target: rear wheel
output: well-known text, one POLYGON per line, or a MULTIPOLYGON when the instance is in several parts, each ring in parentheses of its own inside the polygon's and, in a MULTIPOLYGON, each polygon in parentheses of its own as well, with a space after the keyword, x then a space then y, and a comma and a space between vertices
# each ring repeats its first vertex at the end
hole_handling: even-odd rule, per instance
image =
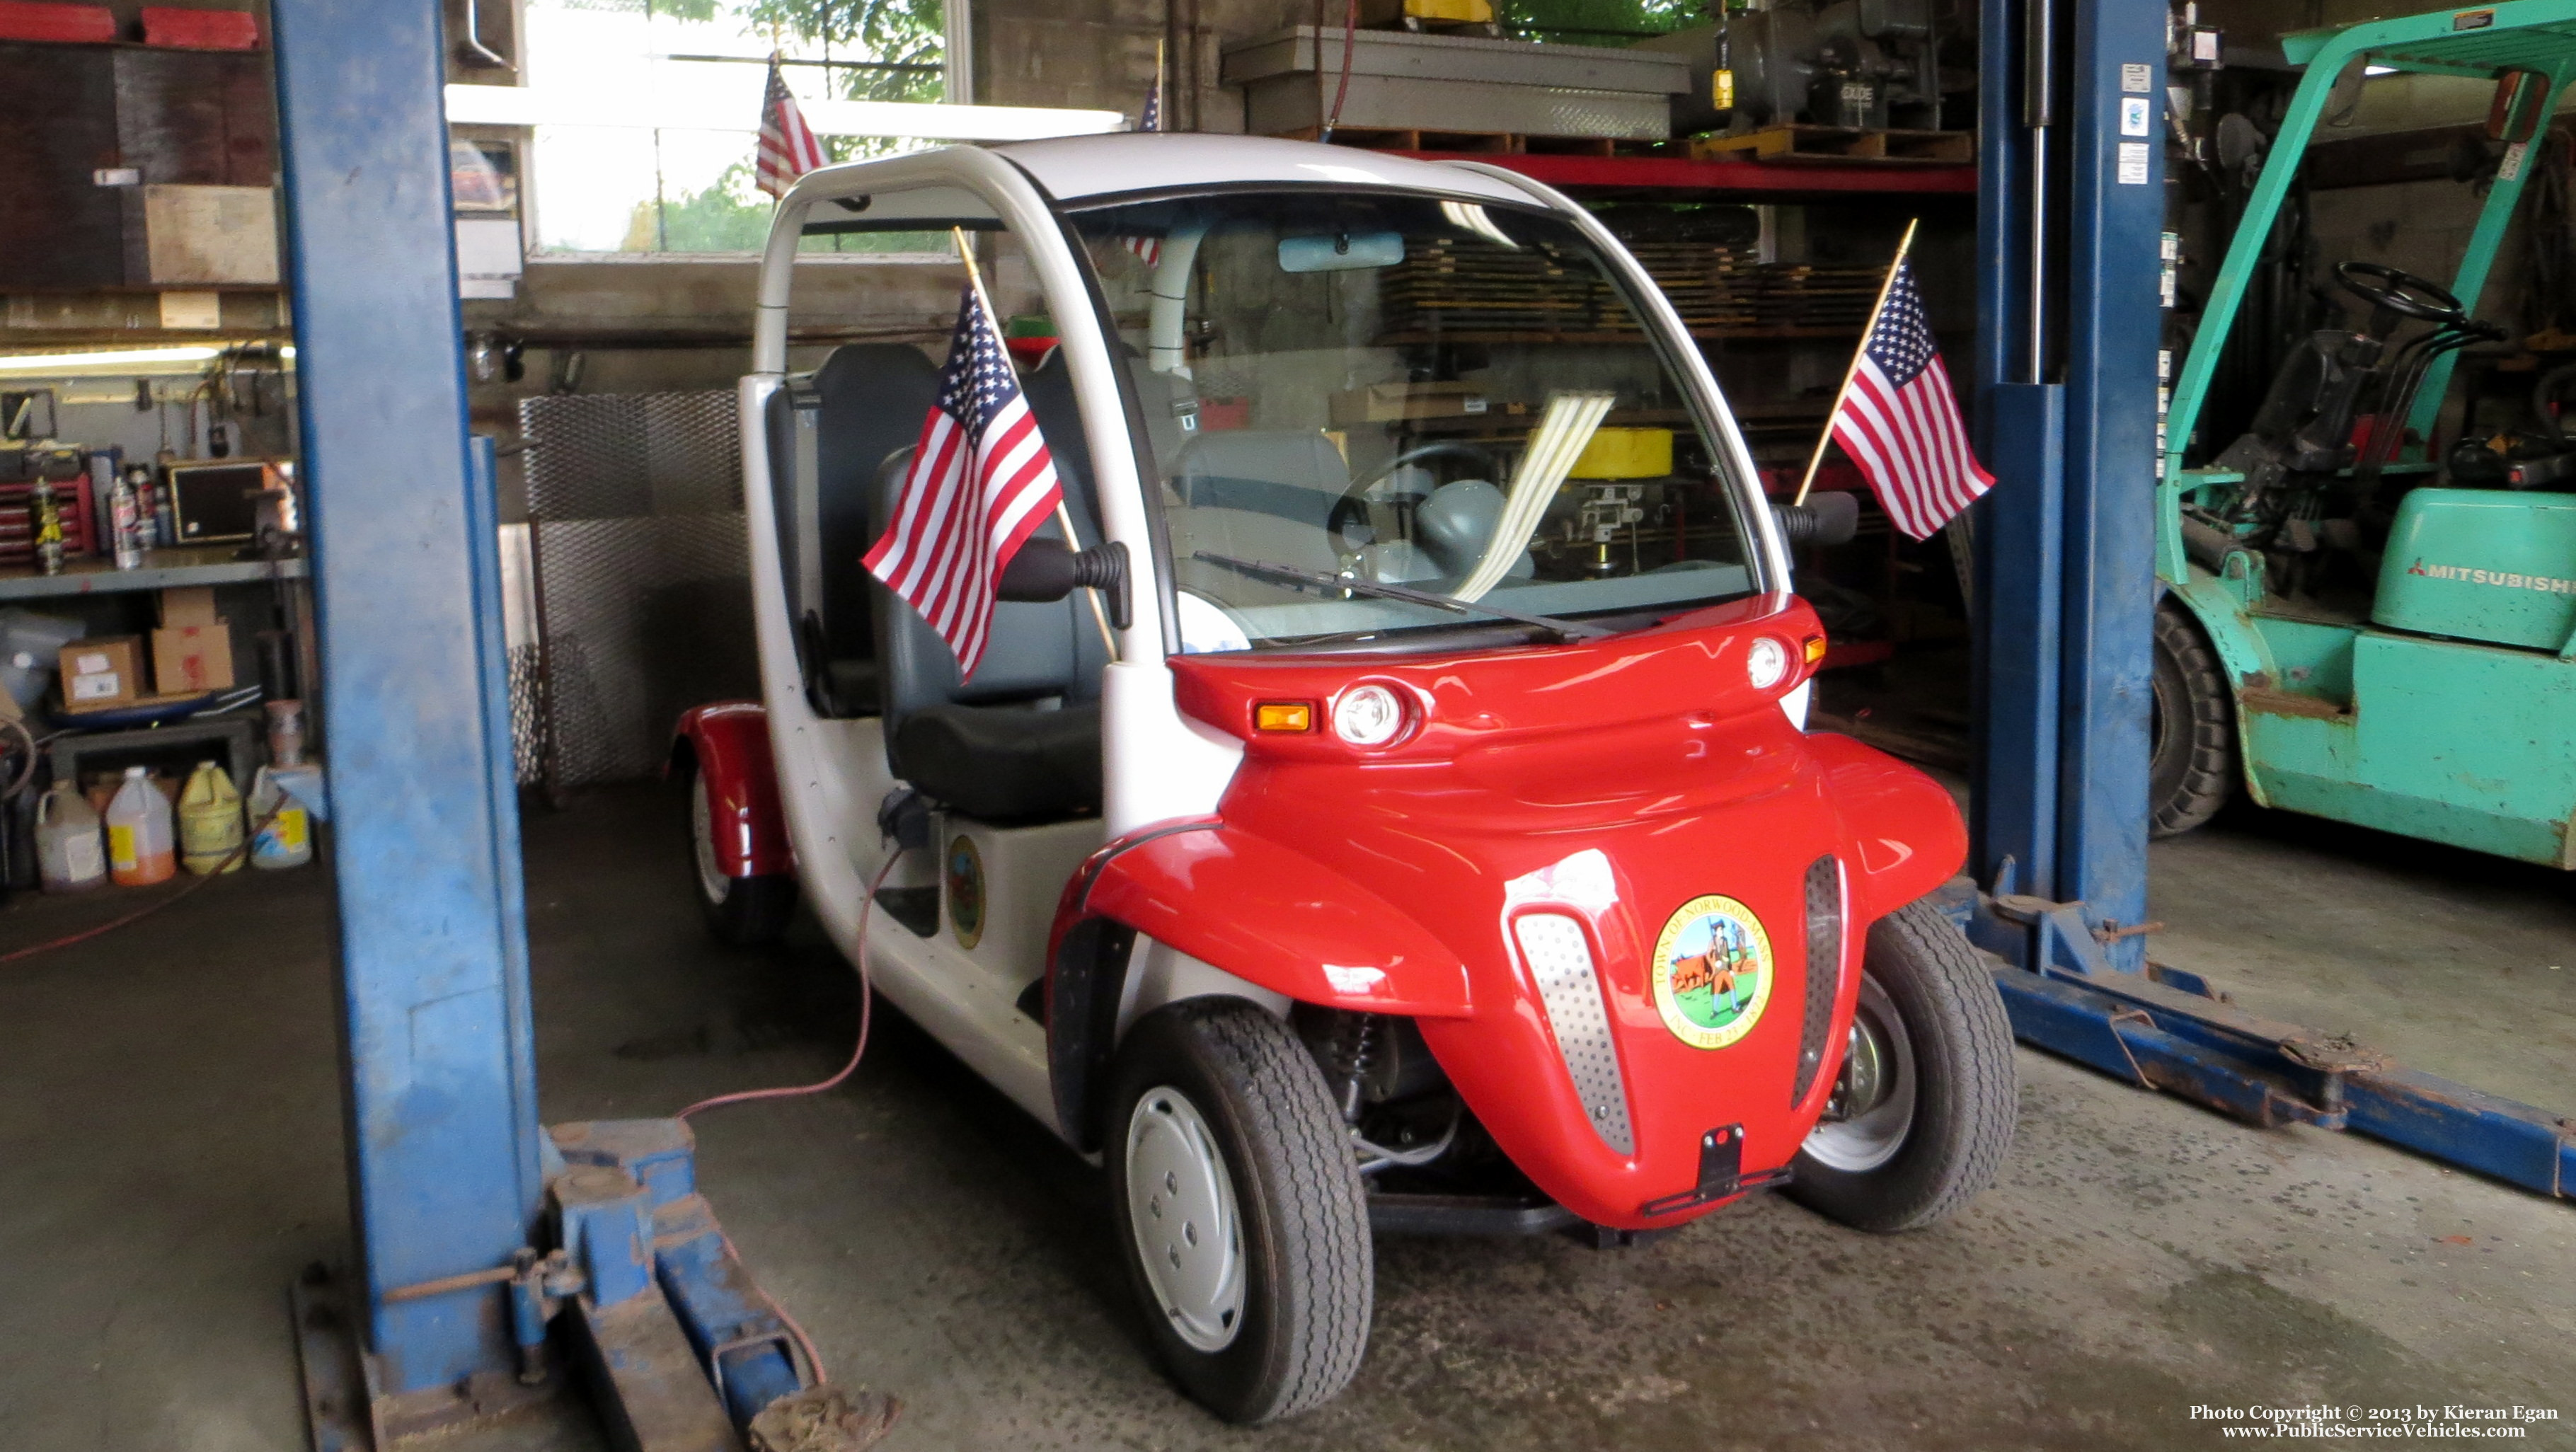
POLYGON ((684 774, 688 805, 687 822, 697 899, 709 933, 720 941, 740 946, 752 946, 772 942, 783 936, 796 902, 796 882, 792 875, 727 876, 716 849, 714 815, 707 783, 699 767, 692 761, 684 774))
POLYGON ((2221 662, 2188 611, 2169 598, 2158 605, 2154 622, 2153 723, 2150 775, 2151 836, 2176 836, 2204 824, 2232 796, 2238 772, 2232 696, 2221 662))
POLYGON ((1105 1138, 1124 1255, 1162 1360, 1185 1392, 1230 1422, 1257 1423, 1295 1415, 1333 1398, 1355 1374, 1365 1350, 1373 1296, 1373 1269, 1364 1193, 1344 1126, 1313 1059, 1285 1023, 1240 1000, 1203 999, 1175 1004, 1138 1023, 1119 1052, 1105 1138))
POLYGON ((1860 1229, 1884 1233, 1923 1228, 1951 1214, 1993 1182, 2010 1147, 2018 1108, 2011 1026, 1991 978, 1961 933, 1930 904, 1917 901, 1871 926, 1859 1004, 1829 1108, 1798 1154, 1789 1195, 1822 1214, 1860 1229))

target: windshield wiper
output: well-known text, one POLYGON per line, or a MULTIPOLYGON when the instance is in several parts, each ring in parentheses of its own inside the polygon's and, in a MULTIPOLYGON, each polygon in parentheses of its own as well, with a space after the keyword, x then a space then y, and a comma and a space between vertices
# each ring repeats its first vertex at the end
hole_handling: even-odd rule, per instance
POLYGON ((1201 551, 1194 558, 1257 576, 1324 589, 1332 589, 1423 605, 1458 613, 1481 614, 1546 630, 1562 641, 1607 637, 1614 632, 1602 627, 1540 615, 1518 612, 1478 601, 1360 579, 1354 574, 1336 575, 1201 551))

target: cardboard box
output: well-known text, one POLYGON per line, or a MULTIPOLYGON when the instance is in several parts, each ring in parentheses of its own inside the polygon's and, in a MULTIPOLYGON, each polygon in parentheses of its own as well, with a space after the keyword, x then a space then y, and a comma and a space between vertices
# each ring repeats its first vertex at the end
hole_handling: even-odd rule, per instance
POLYGON ((1426 383, 1390 383, 1334 393, 1331 399, 1330 421, 1337 425, 1481 416, 1490 412, 1519 413, 1520 407, 1493 409, 1482 385, 1457 382, 1430 382, 1426 383))
POLYGON ((152 632, 152 653, 155 687, 162 695, 190 694, 231 689, 234 684, 229 628, 218 619, 214 624, 169 626, 152 632))
POLYGON ((200 626, 219 624, 222 620, 216 609, 214 589, 208 586, 166 588, 159 592, 158 624, 163 627, 200 626))
POLYGON ((241 284, 274 286, 280 279, 274 196, 272 188, 210 185, 148 184, 119 190, 125 211, 125 283, 135 286, 241 284))
POLYGON ((67 711, 74 713, 110 709, 134 703, 143 694, 140 642, 136 636, 90 638, 73 642, 60 650, 59 665, 62 691, 67 711))

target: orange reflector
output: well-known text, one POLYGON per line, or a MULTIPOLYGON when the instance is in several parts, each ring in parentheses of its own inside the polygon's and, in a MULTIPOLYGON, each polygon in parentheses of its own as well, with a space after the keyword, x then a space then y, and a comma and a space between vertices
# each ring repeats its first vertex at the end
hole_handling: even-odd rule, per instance
POLYGON ((1280 733, 1304 733, 1314 730, 1314 705, 1308 702, 1265 702, 1255 706, 1255 726, 1258 731, 1280 733))
POLYGON ((1805 638, 1803 645, 1804 660, 1808 664, 1812 665, 1822 660, 1828 652, 1828 643, 1826 638, 1820 635, 1805 638))

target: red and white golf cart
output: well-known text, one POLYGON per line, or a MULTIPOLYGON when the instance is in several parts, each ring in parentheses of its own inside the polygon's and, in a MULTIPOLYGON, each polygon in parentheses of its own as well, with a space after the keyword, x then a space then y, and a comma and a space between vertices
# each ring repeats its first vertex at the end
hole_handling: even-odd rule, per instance
POLYGON ((1250 1422, 1296 1413, 1334 1396, 1358 1367, 1371 1321, 1371 1231, 1667 1230, 1767 1185, 1872 1231, 1928 1225, 1990 1182, 2008 1146, 2016 1102, 2008 1025, 1988 976, 1925 896, 1960 868, 1965 835, 1945 790, 1904 764, 1801 724, 1823 631, 1792 588, 1784 535, 1703 358, 1648 276, 1582 207, 1510 172, 1269 139, 1131 134, 934 151, 813 172, 778 207, 740 409, 763 701, 702 707, 681 724, 703 901, 714 930, 738 941, 777 933, 798 892, 883 996, 1108 1172, 1132 1277, 1173 1376, 1220 1415, 1250 1422), (970 233, 1063 483, 1076 540, 1048 525, 970 680, 931 629, 858 563, 889 518, 939 378, 915 346, 845 344, 807 373, 788 372, 792 293, 819 248, 945 245, 952 226, 970 233))

